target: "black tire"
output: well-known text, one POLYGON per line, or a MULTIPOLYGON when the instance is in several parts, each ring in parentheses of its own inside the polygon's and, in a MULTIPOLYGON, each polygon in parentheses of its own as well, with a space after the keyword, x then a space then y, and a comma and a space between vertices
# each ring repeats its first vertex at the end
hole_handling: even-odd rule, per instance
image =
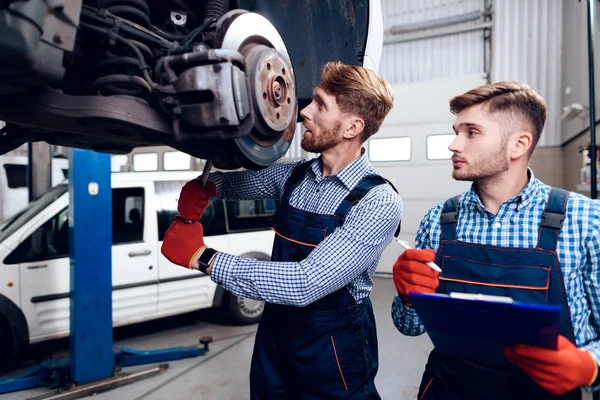
POLYGON ((12 332, 9 325, 8 321, 4 316, 0 314, 0 371, 5 372, 15 365, 18 356, 16 347, 12 332))
POLYGON ((241 298, 230 293, 227 293, 226 306, 230 317, 236 324, 245 325, 257 323, 260 319, 264 310, 264 302, 260 301, 252 300, 241 298))

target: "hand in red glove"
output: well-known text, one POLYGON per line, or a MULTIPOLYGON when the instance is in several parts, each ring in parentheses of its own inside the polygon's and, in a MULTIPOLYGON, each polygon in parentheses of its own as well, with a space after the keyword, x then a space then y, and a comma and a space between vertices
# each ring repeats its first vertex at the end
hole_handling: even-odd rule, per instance
POLYGON ((504 353, 507 359, 521 368, 528 376, 545 390, 555 395, 562 395, 581 386, 588 386, 595 380, 598 372, 598 364, 588 351, 579 349, 564 336, 559 336, 558 345, 558 350, 551 350, 529 345, 520 344, 505 346, 504 353))
POLYGON ((209 179, 204 187, 198 178, 186 183, 183 187, 180 194, 178 202, 178 212, 185 221, 199 221, 201 218, 204 211, 208 206, 210 199, 216 196, 216 185, 211 181, 209 179))
POLYGON ((170 261, 175 264, 191 269, 196 265, 199 257, 206 246, 203 239, 203 228, 201 224, 197 222, 189 224, 184 222, 180 217, 176 217, 174 221, 166 232, 161 249, 162 254, 170 261))
POLYGON ((406 249, 398 258, 393 267, 393 277, 396 288, 401 299, 406 304, 410 306, 407 295, 411 292, 434 293, 439 284, 439 272, 435 271, 425 263, 429 262, 433 262, 435 258, 435 252, 431 249, 422 250, 414 249, 406 249))

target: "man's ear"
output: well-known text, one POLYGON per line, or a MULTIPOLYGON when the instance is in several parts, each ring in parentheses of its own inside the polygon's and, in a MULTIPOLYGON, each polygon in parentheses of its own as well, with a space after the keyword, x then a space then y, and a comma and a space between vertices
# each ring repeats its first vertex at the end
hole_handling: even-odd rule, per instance
POLYGON ((524 131, 513 133, 512 141, 512 145, 510 149, 510 155, 511 159, 517 159, 523 156, 523 155, 530 154, 530 151, 533 144, 533 136, 530 132, 524 131))
POLYGON ((351 117, 346 124, 346 128, 342 136, 347 139, 351 139, 358 136, 363 132, 364 128, 364 119, 357 117, 351 117))

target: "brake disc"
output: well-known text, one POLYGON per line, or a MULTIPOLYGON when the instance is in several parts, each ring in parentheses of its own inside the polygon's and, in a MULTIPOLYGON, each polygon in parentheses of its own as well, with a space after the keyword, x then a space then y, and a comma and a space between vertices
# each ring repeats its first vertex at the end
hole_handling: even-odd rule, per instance
POLYGON ((234 159, 245 168, 256 169, 267 167, 282 158, 289 148, 294 135, 298 110, 295 77, 288 51, 281 37, 273 25, 261 15, 240 10, 233 10, 224 15, 218 23, 214 47, 239 51, 246 58, 246 70, 254 115, 254 126, 247 136, 230 140, 230 150, 234 152, 234 159))

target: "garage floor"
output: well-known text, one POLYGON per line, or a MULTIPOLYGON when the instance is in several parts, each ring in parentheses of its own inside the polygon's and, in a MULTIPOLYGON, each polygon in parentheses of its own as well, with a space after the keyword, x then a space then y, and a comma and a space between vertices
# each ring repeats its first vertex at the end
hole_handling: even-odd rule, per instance
MULTIPOLYGON (((193 358, 169 362, 169 367, 163 374, 107 392, 93 396, 94 400, 123 399, 166 399, 239 400, 248 399, 249 380, 248 375, 256 325, 240 327, 228 325, 213 310, 161 320, 128 327, 116 329, 114 336, 115 345, 143 349, 196 345, 201 336, 212 336, 214 340, 207 355, 193 358)), ((377 276, 371 298, 374 305, 378 331, 380 355, 380 367, 376 383, 382 399, 415 400, 426 358, 432 346, 426 334, 416 338, 404 337, 394 328, 390 315, 391 303, 395 290, 391 279, 377 276)), ((48 343, 35 349, 42 354, 47 352, 56 357, 66 356, 69 345, 67 339, 48 343)), ((0 396, 2 400, 26 399, 52 393, 45 389, 39 389, 17 392, 0 396)), ((124 371, 133 371, 150 367, 148 365, 125 368, 124 371)))

